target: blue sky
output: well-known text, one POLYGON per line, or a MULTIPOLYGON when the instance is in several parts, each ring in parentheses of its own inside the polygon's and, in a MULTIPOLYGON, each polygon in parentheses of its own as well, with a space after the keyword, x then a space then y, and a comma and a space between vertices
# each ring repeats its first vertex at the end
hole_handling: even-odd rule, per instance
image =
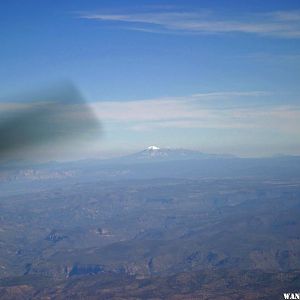
POLYGON ((219 153, 229 152, 247 156, 271 155, 277 153, 300 154, 300 111, 299 107, 300 49, 300 1, 188 1, 63 1, 11 1, 0 2, 0 75, 1 101, 5 103, 5 95, 40 86, 55 81, 66 79, 72 80, 79 88, 93 107, 103 124, 103 135, 85 150, 87 156, 104 155, 135 151, 150 144, 157 144, 163 147, 184 147, 219 153))

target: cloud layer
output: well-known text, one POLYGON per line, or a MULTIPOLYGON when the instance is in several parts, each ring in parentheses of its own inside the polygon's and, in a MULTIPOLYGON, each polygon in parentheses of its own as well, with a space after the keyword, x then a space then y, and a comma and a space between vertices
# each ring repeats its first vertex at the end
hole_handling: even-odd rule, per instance
POLYGON ((93 109, 98 117, 105 123, 116 124, 124 129, 138 131, 147 131, 156 130, 161 128, 180 129, 196 128, 225 129, 255 129, 292 134, 299 132, 300 128, 300 107, 295 105, 256 105, 248 107, 244 105, 245 101, 250 102, 258 98, 265 96, 271 97, 270 94, 262 91, 242 92, 234 91, 236 92, 227 92, 201 93, 183 97, 174 97, 123 102, 96 102, 92 104, 93 109), (219 102, 223 103, 218 108, 219 102))
MULTIPOLYGON (((164 97, 153 99, 149 99, 129 101, 102 101, 89 103, 96 117, 100 119, 107 128, 111 126, 124 130, 133 131, 153 131, 161 128, 180 129, 198 128, 223 129, 250 129, 271 130, 275 132, 284 132, 288 134, 299 133, 300 129, 300 106, 296 104, 278 104, 272 103, 271 99, 273 96, 270 92, 258 91, 229 91, 225 92, 197 93, 191 95, 176 97, 164 97), (266 105, 264 101, 259 100, 269 98, 269 105, 266 105)), ((62 105, 60 112, 60 118, 67 120, 86 122, 90 119, 90 114, 76 105, 67 109, 66 111, 62 105)), ((20 112, 32 109, 32 103, 27 104, 14 102, 0 102, 1 116, 13 113, 20 112)))
POLYGON ((250 14, 225 16, 210 12, 187 12, 169 11, 171 12, 162 11, 147 13, 124 13, 120 14, 114 13, 109 14, 97 13, 88 13, 81 15, 81 18, 92 20, 96 20, 104 22, 117 22, 127 24, 124 28, 132 30, 138 30, 146 32, 167 33, 209 34, 223 34, 234 33, 253 34, 263 36, 268 36, 280 38, 300 38, 300 9, 293 11, 279 11, 256 14, 250 14))
MULTIPOLYGON (((46 149, 42 148, 42 153, 54 153, 78 151, 80 157, 85 157, 87 153, 97 153, 106 146, 110 149, 124 148, 124 142, 129 149, 133 144, 139 149, 141 144, 156 143, 177 145, 176 142, 179 138, 181 148, 187 141, 187 147, 197 148, 200 144, 207 145, 215 152, 219 147, 223 152, 225 148, 237 153, 250 151, 258 145, 266 147, 272 143, 273 147, 268 151, 263 151, 270 153, 283 151, 289 151, 293 147, 299 147, 300 117, 300 106, 296 104, 277 104, 271 101, 274 95, 263 91, 240 91, 200 93, 178 97, 165 97, 154 99, 127 101, 105 101, 89 103, 95 115, 102 121, 105 138, 105 145, 97 135, 93 136, 82 146, 73 148, 73 144, 65 150, 49 144, 46 149), (265 101, 259 101, 269 99, 269 104, 265 105, 265 101), (241 149, 247 147, 247 151, 241 149)), ((70 107, 67 111, 62 108, 60 116, 67 122, 88 122, 91 115, 86 113, 77 104, 74 108, 70 107)), ((3 114, 32 109, 23 104, 1 102, 0 109, 3 114)))

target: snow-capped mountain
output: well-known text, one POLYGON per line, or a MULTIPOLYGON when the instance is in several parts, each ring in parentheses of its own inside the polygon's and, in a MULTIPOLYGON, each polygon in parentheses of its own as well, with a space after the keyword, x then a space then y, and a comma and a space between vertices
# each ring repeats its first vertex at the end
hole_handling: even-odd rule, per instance
POLYGON ((149 146, 146 150, 152 151, 153 150, 160 150, 160 148, 156 146, 149 146))
POLYGON ((139 162, 139 161, 143 162, 154 161, 163 161, 182 160, 199 159, 222 158, 231 158, 234 156, 230 155, 209 154, 198 151, 183 149, 162 148, 153 145, 139 152, 123 157, 122 159, 126 160, 139 162))

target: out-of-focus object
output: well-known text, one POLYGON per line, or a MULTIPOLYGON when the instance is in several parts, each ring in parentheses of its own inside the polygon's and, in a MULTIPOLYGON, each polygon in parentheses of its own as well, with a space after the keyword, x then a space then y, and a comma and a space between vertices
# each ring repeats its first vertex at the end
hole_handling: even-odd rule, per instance
POLYGON ((33 93, 24 93, 17 96, 1 99, 0 104, 0 162, 4 160, 19 159, 23 159, 22 152, 27 153, 34 152, 35 147, 47 144, 56 144, 65 147, 67 143, 74 142, 79 142, 87 138, 100 132, 100 123, 77 89, 73 84, 65 82, 33 93))

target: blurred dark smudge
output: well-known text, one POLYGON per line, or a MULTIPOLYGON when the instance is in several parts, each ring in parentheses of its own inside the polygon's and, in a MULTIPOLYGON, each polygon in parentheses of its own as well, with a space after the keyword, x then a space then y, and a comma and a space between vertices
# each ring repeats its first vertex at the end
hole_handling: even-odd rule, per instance
POLYGON ((0 103, 0 160, 14 159, 17 152, 18 159, 22 158, 22 151, 34 150, 35 147, 47 143, 59 143, 63 145, 72 141, 81 141, 94 134, 99 134, 100 130, 100 123, 91 109, 84 100, 77 88, 73 84, 64 82, 46 89, 31 93, 24 93, 14 97, 10 97, 7 101, 4 98, 0 103), (1 108, 4 103, 12 108, 6 109, 1 108))

